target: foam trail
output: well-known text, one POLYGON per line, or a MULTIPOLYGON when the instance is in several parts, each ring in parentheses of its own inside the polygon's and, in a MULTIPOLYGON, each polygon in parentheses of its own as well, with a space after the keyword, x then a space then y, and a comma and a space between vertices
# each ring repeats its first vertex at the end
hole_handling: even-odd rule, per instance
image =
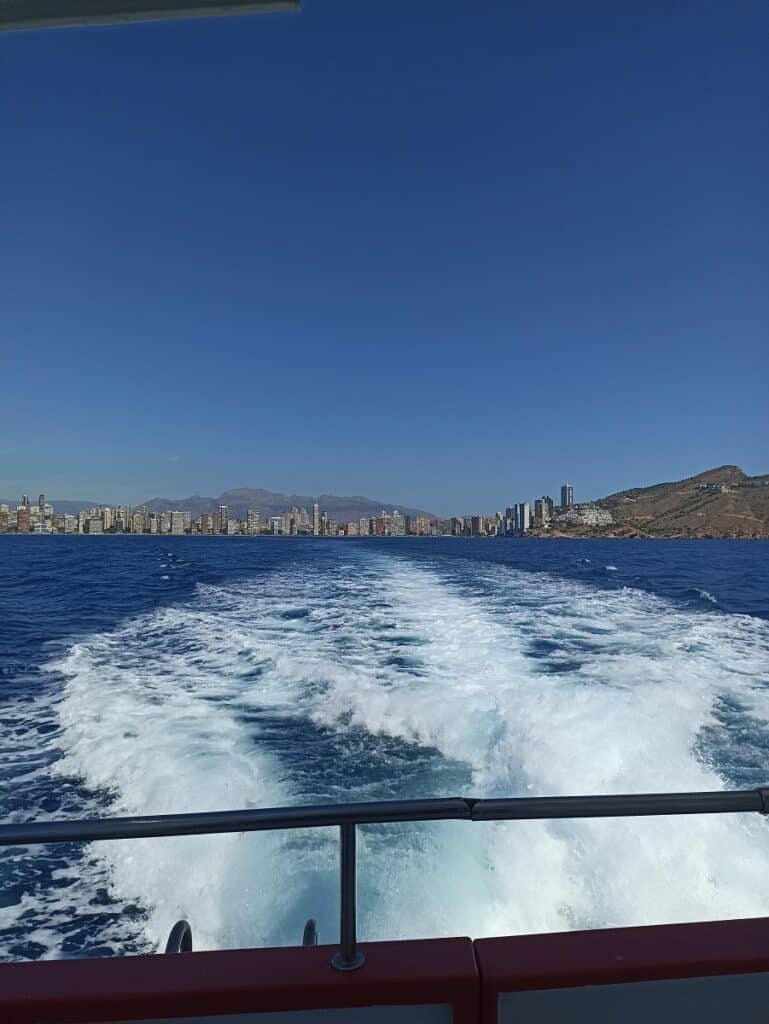
MULTIPOLYGON (((472 791, 474 795, 720 789, 730 766, 733 722, 747 718, 760 746, 769 716, 766 690, 759 684, 769 648, 768 625, 747 617, 693 613, 634 590, 603 592, 586 586, 476 563, 473 571, 417 566, 355 549, 322 573, 308 566, 224 587, 201 586, 193 603, 153 614, 76 646, 58 667, 68 679, 61 715, 66 756, 60 768, 113 795, 113 810, 149 812, 472 791)), ((361 933, 366 938, 461 933, 477 935, 571 927, 754 915, 769 911, 763 884, 769 864, 766 826, 753 818, 693 818, 536 823, 448 824, 365 830, 361 839, 361 933)), ((286 835, 102 844, 97 853, 109 865, 114 895, 143 901, 149 909, 148 936, 157 943, 175 916, 191 914, 201 945, 297 941, 303 916, 320 916, 323 941, 335 934, 335 849, 329 837, 286 835)))

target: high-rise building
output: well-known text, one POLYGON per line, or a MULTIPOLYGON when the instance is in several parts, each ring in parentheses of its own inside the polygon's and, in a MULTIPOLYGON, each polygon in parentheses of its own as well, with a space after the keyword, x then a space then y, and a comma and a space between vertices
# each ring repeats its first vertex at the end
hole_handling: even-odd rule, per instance
POLYGON ((396 510, 394 510, 390 518, 390 535, 402 537, 406 535, 405 522, 405 518, 396 510))
POLYGON ((417 536, 428 536, 430 533, 430 520, 428 516, 417 516, 415 523, 417 536))
POLYGON ((315 502, 313 505, 312 522, 312 527, 313 535, 316 536, 320 535, 321 529, 321 521, 319 503, 315 502))
POLYGON ((573 495, 573 486, 567 483, 561 486, 561 508, 564 510, 571 508, 574 504, 573 495))
POLYGON ((247 533, 252 536, 257 535, 260 533, 261 526, 259 509, 249 509, 247 512, 247 533))
POLYGON ((484 520, 482 516, 473 516, 471 519, 471 530, 473 536, 481 536, 485 535, 484 520))
POLYGON ((327 535, 328 531, 328 527, 329 519, 327 511, 323 511, 320 516, 319 531, 321 536, 327 535))
POLYGON ((172 511, 170 514, 170 530, 171 534, 178 535, 184 534, 185 529, 184 516, 184 512, 180 511, 172 511))
POLYGON ((39 496, 38 505, 39 515, 41 519, 46 519, 46 504, 45 495, 41 493, 39 496))
POLYGON ((31 516, 29 503, 23 504, 17 508, 17 524, 16 529, 19 534, 26 533, 30 533, 31 523, 31 516))
POLYGON ((516 505, 516 530, 521 533, 528 531, 531 525, 530 506, 528 502, 523 502, 516 505))
POLYGON ((370 532, 370 519, 367 517, 361 517, 359 521, 359 536, 368 536, 370 532))
POLYGON ((535 500, 534 513, 534 522, 536 526, 541 527, 545 526, 549 523, 551 516, 551 512, 552 500, 546 496, 535 500))
POLYGON ((219 532, 225 534, 228 532, 227 526, 229 519, 229 510, 227 505, 220 505, 218 510, 219 518, 219 532))

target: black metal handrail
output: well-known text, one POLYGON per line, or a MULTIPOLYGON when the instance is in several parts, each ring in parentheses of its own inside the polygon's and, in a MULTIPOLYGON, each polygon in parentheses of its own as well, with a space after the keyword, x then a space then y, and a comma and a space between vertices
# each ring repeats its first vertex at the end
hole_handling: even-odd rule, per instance
POLYGON ((449 820, 490 821, 728 813, 745 812, 769 813, 769 787, 754 790, 556 797, 521 797, 497 799, 450 798, 360 803, 83 820, 34 822, 0 825, 0 847, 41 844, 307 828, 339 826, 341 851, 340 950, 331 961, 338 970, 354 970, 366 962, 357 948, 356 925, 356 826, 366 824, 449 820))
POLYGON ((179 920, 174 925, 169 935, 165 949, 165 954, 174 954, 192 952, 192 932, 189 923, 185 920, 179 920))

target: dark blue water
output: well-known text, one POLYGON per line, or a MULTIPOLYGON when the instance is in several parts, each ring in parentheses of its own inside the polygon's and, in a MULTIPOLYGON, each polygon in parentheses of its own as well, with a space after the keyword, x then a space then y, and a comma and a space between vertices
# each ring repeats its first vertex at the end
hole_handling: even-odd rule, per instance
MULTIPOLYGON (((759 542, 364 540, 0 537, 0 815, 4 821, 418 795, 609 792, 758 785, 769 778, 769 543, 759 542)), ((735 819, 483 826, 433 825, 368 830, 364 838, 361 929, 365 937, 534 930, 760 913, 769 851, 763 822, 735 819)), ((199 946, 295 942, 304 918, 313 912, 331 935, 335 913, 335 850, 330 836, 312 835, 221 837, 7 851, 0 862, 0 954, 9 957, 104 955, 155 948, 177 916, 191 916, 199 946)))

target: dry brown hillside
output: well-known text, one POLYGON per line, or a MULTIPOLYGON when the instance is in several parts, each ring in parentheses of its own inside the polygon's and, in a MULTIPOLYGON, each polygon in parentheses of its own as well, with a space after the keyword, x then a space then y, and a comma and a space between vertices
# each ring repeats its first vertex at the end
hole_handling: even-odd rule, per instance
POLYGON ((728 465, 712 469, 685 480, 623 491, 601 500, 598 504, 610 510, 619 527, 654 536, 727 537, 769 537, 769 476, 749 477, 737 466, 728 465))

